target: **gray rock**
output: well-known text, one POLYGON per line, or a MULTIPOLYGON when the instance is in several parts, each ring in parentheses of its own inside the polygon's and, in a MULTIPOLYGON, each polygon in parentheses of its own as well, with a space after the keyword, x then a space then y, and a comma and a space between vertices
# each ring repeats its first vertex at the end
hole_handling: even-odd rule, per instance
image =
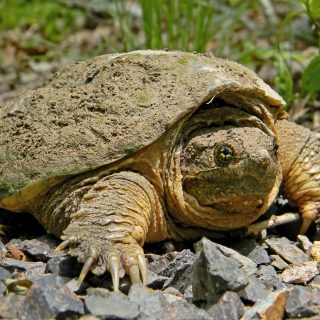
POLYGON ((155 273, 149 270, 148 269, 147 283, 147 287, 154 289, 159 289, 159 290, 163 288, 164 284, 169 278, 167 277, 162 276, 155 273))
POLYGON ((300 284, 305 284, 311 280, 316 276, 319 274, 316 261, 308 261, 299 265, 292 265, 287 268, 281 275, 283 281, 287 283, 300 284))
POLYGON ((167 294, 175 296, 179 298, 183 298, 184 297, 182 293, 177 289, 173 287, 168 287, 162 291, 164 292, 162 293, 166 294, 166 298, 167 296, 167 294))
POLYGON ((317 275, 308 285, 315 289, 316 290, 320 291, 320 275, 317 275))
POLYGON ((19 271, 27 271, 32 269, 36 269, 40 272, 38 273, 43 273, 45 269, 45 263, 41 262, 28 262, 20 260, 9 258, 4 258, 1 263, 3 268, 4 268, 10 272, 19 271))
POLYGON ((185 300, 190 303, 192 303, 193 299, 193 292, 192 285, 190 285, 190 286, 185 289, 187 290, 185 290, 183 295, 185 300))
POLYGON ((309 254, 311 249, 313 245, 312 243, 307 236, 302 235, 298 235, 297 238, 298 242, 300 246, 303 250, 305 253, 309 254))
POLYGON ((128 297, 120 292, 109 292, 109 294, 105 294, 105 297, 98 294, 92 294, 85 298, 85 305, 87 310, 92 314, 96 316, 100 317, 104 319, 131 320, 137 319, 139 313, 138 306, 131 302, 128 297))
POLYGON ((49 254, 50 254, 52 250, 49 245, 44 242, 34 239, 30 240, 24 240, 19 246, 22 251, 32 257, 38 260, 44 261, 45 263, 49 258, 49 254))
POLYGON ((152 291, 147 289, 140 285, 134 285, 130 288, 129 295, 129 299, 134 303, 139 306, 140 316, 137 318, 140 320, 169 320, 173 319, 178 320, 192 320, 196 319, 203 320, 212 320, 208 313, 202 310, 180 298, 176 297, 167 297, 172 295, 165 294, 160 291, 152 291))
POLYGON ((277 290, 286 289, 287 287, 283 282, 282 284, 282 280, 273 267, 269 265, 267 266, 261 265, 263 266, 260 266, 258 271, 257 274, 257 278, 261 280, 266 287, 271 290, 277 290))
MULTIPOLYGON (((174 302, 167 305, 162 311, 161 315, 157 317, 153 318, 155 319, 162 320, 196 320, 194 319, 201 320, 212 320, 212 318, 207 312, 203 310, 198 308, 192 304, 186 302, 186 301, 182 300, 178 300, 174 302)), ((146 318, 142 318, 140 319, 144 319, 146 318)))
POLYGON ((245 272, 247 276, 250 276, 255 274, 257 270, 257 265, 250 259, 241 254, 234 250, 225 246, 211 242, 216 248, 218 250, 226 257, 232 259, 237 265, 239 269, 245 272))
POLYGON ((270 255, 271 265, 277 269, 278 270, 282 270, 286 269, 289 265, 278 255, 270 255))
POLYGON ((2 267, 0 267, 0 281, 3 281, 7 279, 8 278, 10 278, 11 274, 12 273, 2 267))
POLYGON ((166 277, 168 278, 164 285, 164 288, 170 287, 174 287, 183 293, 188 286, 192 284, 193 272, 193 266, 195 255, 189 249, 185 249, 180 252, 174 252, 168 253, 161 257, 154 255, 150 255, 147 257, 149 261, 152 259, 151 263, 148 264, 148 269, 159 276, 166 277))
POLYGON ((221 246, 214 243, 203 237, 196 245, 196 258, 194 266, 193 291, 194 302, 203 303, 210 305, 217 302, 226 291, 238 291, 244 288, 248 283, 248 278, 245 272, 240 268, 238 260, 233 259, 234 255, 238 256, 238 253, 231 249, 227 248, 228 256, 225 255, 224 249, 221 249, 221 246), (230 254, 230 250, 234 252, 234 254, 230 254))
POLYGON ((4 297, 0 297, 0 317, 6 319, 21 319, 21 308, 25 297, 11 293, 4 297))
POLYGON ((285 260, 290 263, 293 264, 298 265, 309 260, 308 255, 305 253, 295 245, 286 238, 282 237, 283 238, 274 238, 266 239, 265 241, 269 247, 269 248, 275 252, 285 260))
POLYGON ((164 284, 163 288, 173 287, 182 292, 183 293, 191 284, 192 286, 193 276, 193 261, 189 263, 188 263, 178 266, 172 274, 172 278, 169 278, 164 284))
POLYGON ((27 320, 41 320, 53 318, 55 317, 64 319, 72 316, 84 314, 84 309, 83 304, 79 298, 66 287, 64 279, 56 275, 45 275, 34 282, 24 301, 21 313, 21 317, 27 320))
POLYGON ((228 291, 223 295, 217 303, 210 307, 207 311, 210 316, 212 316, 213 320, 237 320, 241 318, 243 316, 244 312, 244 306, 239 297, 235 292, 230 292, 228 291))
POLYGON ((236 251, 252 260, 254 262, 258 265, 263 264, 269 264, 270 260, 269 256, 267 252, 263 247, 258 244, 254 238, 246 238, 237 243, 233 245, 232 244, 232 249, 236 250, 236 251))
POLYGON ((244 315, 240 320, 273 319, 283 319, 285 309, 286 297, 286 293, 283 289, 282 291, 270 292, 263 300, 259 300, 252 308, 246 310, 244 315))
POLYGON ((48 260, 46 267, 46 272, 54 273, 55 274, 66 277, 76 277, 80 274, 82 267, 77 261, 77 259, 78 258, 67 255, 58 255, 48 260))
POLYGON ((296 287, 291 288, 287 293, 286 309, 286 313, 289 318, 295 318, 299 319, 301 318, 314 316, 320 314, 320 293, 314 293, 310 287, 294 286, 296 287))
POLYGON ((247 286, 245 288, 238 292, 238 293, 242 300, 248 303, 254 303, 258 301, 259 300, 263 299, 267 296, 270 291, 268 290, 267 289, 263 282, 257 278, 253 276, 249 277, 249 282, 247 286))
POLYGON ((5 284, 3 283, 5 282, 0 281, 0 296, 5 294, 6 293, 6 289, 7 289, 5 284))
POLYGON ((168 304, 167 300, 165 296, 162 292, 157 290, 153 291, 154 290, 147 289, 140 285, 135 285, 131 286, 128 296, 130 301, 137 305, 141 314, 140 319, 158 319, 162 312, 168 304))

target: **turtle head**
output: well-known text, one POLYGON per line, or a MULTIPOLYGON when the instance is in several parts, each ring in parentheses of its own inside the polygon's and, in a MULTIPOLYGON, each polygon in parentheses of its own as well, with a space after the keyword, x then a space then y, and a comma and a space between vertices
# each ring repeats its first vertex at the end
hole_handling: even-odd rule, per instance
POLYGON ((245 224, 245 215, 261 211, 276 183, 279 176, 279 169, 277 161, 277 145, 274 138, 255 126, 244 126, 238 127, 231 125, 225 125, 221 127, 202 128, 192 131, 184 145, 180 160, 181 165, 182 183, 183 192, 194 198, 199 205, 213 208, 224 215, 230 215, 235 217, 240 214, 241 223, 245 224))

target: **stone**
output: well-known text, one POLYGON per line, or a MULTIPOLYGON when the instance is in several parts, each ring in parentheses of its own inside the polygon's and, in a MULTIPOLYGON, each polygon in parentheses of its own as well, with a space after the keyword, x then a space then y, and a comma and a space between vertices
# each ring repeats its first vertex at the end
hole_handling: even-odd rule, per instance
POLYGON ((232 245, 232 249, 236 250, 236 251, 250 259, 258 265, 263 264, 269 264, 270 260, 269 256, 267 252, 263 247, 258 244, 254 238, 246 238, 237 243, 232 245))
POLYGON ((281 277, 277 274, 276 270, 272 266, 268 265, 267 266, 261 265, 258 270, 257 274, 257 278, 261 280, 266 287, 268 289, 273 290, 277 290, 286 289, 287 287, 282 281, 281 277))
POLYGON ((227 291, 224 294, 217 303, 211 306, 207 311, 210 316, 212 316, 213 320, 237 320, 241 318, 244 314, 244 306, 240 299, 238 295, 234 292, 227 291))
POLYGON ((168 297, 169 295, 157 290, 153 291, 145 288, 141 285, 136 284, 131 287, 128 295, 131 302, 135 303, 139 307, 140 315, 138 319, 149 320, 169 320, 173 319, 178 320, 192 320, 196 319, 203 320, 212 320, 212 316, 211 318, 206 311, 202 310, 180 298, 176 297, 168 297))
POLYGON ((10 278, 11 274, 12 273, 2 267, 0 267, 0 281, 3 281, 7 279, 8 278, 10 278))
MULTIPOLYGON (((224 251, 219 248, 223 246, 219 246, 204 237, 196 245, 196 257, 194 266, 193 293, 194 301, 200 304, 204 303, 205 304, 210 305, 217 302, 226 291, 238 291, 244 288, 249 282, 247 275, 241 268, 237 260, 231 258, 233 255, 226 256, 224 251)), ((236 255, 240 254, 230 248, 227 252, 234 251, 236 255)))
MULTIPOLYGON (((164 308, 163 308, 161 313, 159 317, 153 318, 146 318, 151 320, 155 319, 162 320, 196 320, 194 319, 201 320, 212 320, 212 317, 205 311, 196 307, 195 305, 188 303, 184 300, 180 299, 182 300, 177 300, 174 302, 170 303, 164 308)), ((143 319, 147 319, 145 318, 140 318, 143 319)))
POLYGON ((163 257, 159 258, 153 255, 153 262, 148 264, 148 269, 153 272, 159 276, 166 277, 168 278, 164 284, 164 288, 170 287, 174 287, 183 293, 188 286, 192 284, 193 272, 193 265, 195 257, 195 254, 190 251, 189 249, 185 249, 180 252, 173 252, 165 254, 163 257))
POLYGON ((5 294, 7 289, 5 284, 3 283, 5 282, 0 281, 0 296, 4 295, 5 294))
POLYGON ((147 280, 147 287, 154 289, 159 289, 160 291, 163 287, 164 285, 164 283, 170 278, 162 276, 155 273, 149 270, 148 269, 147 280))
POLYGON ((52 250, 49 245, 44 242, 34 239, 30 240, 24 240, 19 246, 22 251, 28 255, 38 260, 45 262, 49 259, 49 254, 50 254, 52 250))
POLYGON ((287 299, 285 308, 287 316, 290 318, 303 318, 307 317, 308 318, 312 316, 319 315, 320 313, 320 292, 316 293, 311 290, 313 288, 300 286, 296 286, 287 291, 287 299))
POLYGON ((1 319, 21 319, 21 310, 25 297, 21 296, 22 295, 17 295, 13 293, 9 293, 8 295, 4 297, 0 297, 0 315, 1 319))
POLYGON ((247 276, 250 276, 255 274, 257 270, 257 265, 250 259, 241 254, 234 250, 225 246, 215 243, 212 242, 216 248, 218 250, 226 257, 232 259, 237 265, 240 270, 244 271, 247 276))
POLYGON ((38 269, 40 274, 42 272, 44 272, 45 268, 45 263, 41 262, 28 262, 20 260, 18 260, 10 258, 4 258, 1 263, 3 268, 4 268, 10 272, 19 271, 27 271, 33 269, 38 269))
POLYGON ((272 250, 280 256, 286 261, 292 264, 297 265, 298 265, 309 260, 309 258, 307 254, 300 249, 285 237, 281 237, 283 238, 274 238, 266 239, 265 241, 271 250, 272 250))
POLYGON ((241 320, 248 320, 259 319, 263 320, 272 319, 283 319, 285 309, 286 301, 286 294, 285 290, 274 292, 270 292, 263 300, 259 300, 253 307, 247 310, 241 320))
POLYGON ((300 235, 300 233, 297 237, 298 242, 300 246, 303 250, 305 253, 309 254, 313 244, 312 243, 307 236, 303 235, 300 235))
POLYGON ((316 261, 308 261, 299 265, 292 265, 287 268, 281 275, 283 281, 287 283, 300 284, 305 284, 311 280, 316 276, 319 274, 316 261))
POLYGON ((192 303, 193 299, 193 292, 192 285, 191 285, 189 286, 188 286, 184 292, 183 297, 184 295, 184 299, 189 303, 192 303))
POLYGON ((278 270, 282 271, 282 270, 286 269, 289 265, 278 255, 270 255, 271 265, 272 266, 278 270))
POLYGON ((130 301, 137 305, 141 314, 142 319, 159 319, 161 313, 164 308, 168 305, 167 300, 165 296, 161 291, 155 290, 155 291, 145 288, 141 285, 136 284, 130 287, 128 296, 130 301))
POLYGON ((257 278, 253 276, 252 276, 250 277, 249 278, 249 282, 247 286, 245 288, 238 292, 239 296, 244 302, 249 303, 253 303, 257 302, 257 301, 265 298, 270 291, 268 290, 267 289, 263 282, 257 278))
POLYGON ((181 298, 183 298, 183 294, 177 289, 173 287, 168 287, 162 291, 164 292, 162 293, 165 293, 167 297, 167 294, 175 296, 181 298))
POLYGON ((140 312, 137 305, 131 302, 127 296, 120 292, 109 292, 109 294, 104 296, 97 294, 92 294, 84 299, 86 308, 89 312, 95 316, 105 318, 103 319, 133 320, 137 318, 140 312))
POLYGON ((317 275, 308 285, 317 290, 320 291, 320 275, 317 275))
POLYGON ((82 315, 84 311, 83 303, 74 293, 69 290, 65 284, 65 280, 59 276, 52 274, 43 276, 33 283, 33 284, 23 303, 21 314, 21 318, 27 320, 42 319, 59 318, 63 319, 77 315, 82 315))
POLYGON ((82 268, 81 264, 77 262, 77 258, 67 255, 58 255, 48 260, 46 267, 46 272, 50 272, 61 276, 68 277, 78 277, 80 273, 82 268))
POLYGON ((314 241, 312 246, 310 250, 310 255, 311 259, 315 261, 319 264, 320 264, 320 241, 314 241))

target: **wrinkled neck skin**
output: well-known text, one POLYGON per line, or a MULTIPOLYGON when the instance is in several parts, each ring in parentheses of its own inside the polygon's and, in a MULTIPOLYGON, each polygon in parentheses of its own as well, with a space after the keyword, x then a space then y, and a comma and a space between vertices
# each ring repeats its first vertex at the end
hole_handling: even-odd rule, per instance
MULTIPOLYGON (((209 230, 232 230, 247 226, 260 217, 268 208, 277 195, 282 178, 277 159, 275 137, 274 133, 258 118, 238 109, 227 107, 202 111, 191 117, 177 133, 176 140, 172 142, 164 173, 164 184, 167 207, 171 221, 177 226, 190 227, 197 233, 197 228, 209 230), (224 144, 223 140, 227 141, 228 145, 233 148, 232 144, 236 146, 238 156, 234 156, 234 160, 227 164, 218 165, 214 163, 215 151, 219 145, 224 144), (200 148, 204 152, 193 154, 195 146, 200 148), (237 136, 244 134, 242 139, 237 136), (245 140, 252 140, 251 144, 245 140), (209 157, 206 161, 207 153, 209 157), (210 166, 210 161, 214 162, 210 166)), ((173 235, 180 234, 185 238, 185 234, 177 230, 173 235)), ((191 231, 190 238, 194 237, 191 231)))

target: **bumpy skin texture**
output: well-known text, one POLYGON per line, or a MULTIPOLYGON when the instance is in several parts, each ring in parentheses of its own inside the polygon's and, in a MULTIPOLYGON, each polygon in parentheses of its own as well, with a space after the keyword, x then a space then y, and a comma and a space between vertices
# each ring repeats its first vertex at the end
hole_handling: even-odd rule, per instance
POLYGON ((178 52, 152 51, 141 51, 125 54, 103 56, 66 68, 45 87, 25 94, 1 109, 0 146, 1 161, 0 192, 0 206, 11 211, 30 211, 48 231, 63 240, 58 250, 66 249, 85 265, 79 277, 80 283, 89 270, 99 275, 109 270, 112 276, 114 289, 118 289, 120 277, 128 272, 133 283, 146 281, 146 267, 142 247, 144 243, 169 239, 193 239, 204 235, 209 236, 218 230, 232 230, 249 225, 266 211, 278 193, 282 179, 285 192, 292 202, 297 205, 304 219, 303 232, 309 223, 319 218, 319 137, 309 130, 283 120, 282 99, 249 70, 235 63, 209 56, 178 52))

